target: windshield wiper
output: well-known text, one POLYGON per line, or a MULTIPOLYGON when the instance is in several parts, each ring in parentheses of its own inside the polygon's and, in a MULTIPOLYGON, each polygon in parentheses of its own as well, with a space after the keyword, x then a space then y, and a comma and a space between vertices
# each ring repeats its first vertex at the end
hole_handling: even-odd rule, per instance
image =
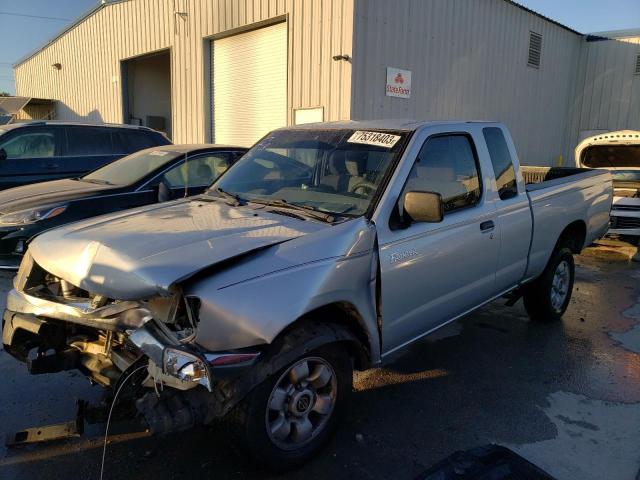
POLYGON ((251 199, 250 202, 284 209, 294 210, 303 213, 308 217, 324 221, 328 223, 332 223, 336 220, 333 215, 319 211, 316 207, 303 205, 288 202, 282 199, 275 199, 271 200, 265 199, 251 199))
POLYGON ((233 202, 233 206, 241 206, 246 204, 246 200, 239 196, 239 195, 228 192, 218 186, 214 192, 218 194, 222 197, 233 202))

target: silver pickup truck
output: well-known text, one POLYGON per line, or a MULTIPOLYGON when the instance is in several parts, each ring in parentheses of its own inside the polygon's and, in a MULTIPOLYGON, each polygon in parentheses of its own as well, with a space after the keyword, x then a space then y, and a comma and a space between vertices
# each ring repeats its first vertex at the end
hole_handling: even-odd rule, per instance
POLYGON ((352 388, 352 371, 382 364, 390 354, 496 298, 509 295, 511 304, 521 296, 532 320, 557 321, 569 304, 574 278, 573 255, 607 231, 612 197, 611 173, 602 170, 520 167, 509 131, 499 123, 375 121, 320 124, 280 129, 267 135, 203 195, 88 220, 42 234, 31 243, 9 296, 3 319, 3 341, 6 351, 27 364, 32 374, 78 369, 96 383, 120 391, 134 403, 154 432, 185 428, 222 418, 254 457, 280 469, 295 466, 312 456, 329 435, 352 388))

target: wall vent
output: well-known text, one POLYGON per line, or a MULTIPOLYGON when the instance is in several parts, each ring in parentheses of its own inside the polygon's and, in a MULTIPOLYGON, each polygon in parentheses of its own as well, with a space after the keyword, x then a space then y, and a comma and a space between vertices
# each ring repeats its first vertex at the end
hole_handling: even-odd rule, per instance
POLYGON ((527 65, 535 68, 539 68, 541 63, 542 43, 542 35, 534 32, 530 32, 529 46, 528 55, 528 60, 527 65))
POLYGON ((635 75, 640 75, 640 54, 639 52, 636 56, 635 71, 635 75))

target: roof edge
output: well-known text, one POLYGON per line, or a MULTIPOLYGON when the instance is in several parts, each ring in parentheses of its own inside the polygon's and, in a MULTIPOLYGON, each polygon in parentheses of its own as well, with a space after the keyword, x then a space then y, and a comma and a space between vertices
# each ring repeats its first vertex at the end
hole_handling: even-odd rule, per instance
MULTIPOLYGON (((16 61, 12 66, 14 70, 36 55, 44 50, 68 32, 77 26, 88 18, 104 8, 111 5, 125 2, 130 0, 102 0, 97 5, 86 12, 56 34, 42 45, 28 54, 16 61)), ((557 21, 543 15, 513 0, 504 0, 505 2, 534 15, 557 26, 580 36, 584 36, 583 34, 557 21)))
POLYGON ((635 28, 616 30, 597 32, 590 33, 589 35, 596 37, 601 37, 614 40, 627 38, 640 37, 640 26, 639 28, 635 28))
POLYGON ((506 2, 538 17, 549 22, 570 32, 576 34, 580 36, 584 36, 584 34, 555 20, 544 15, 521 4, 513 0, 503 0, 506 2))
POLYGON ((104 8, 111 5, 124 2, 130 0, 101 0, 98 4, 82 14, 75 20, 61 30, 39 47, 17 60, 12 66, 14 70, 33 57, 47 48, 68 32, 93 15, 104 8))

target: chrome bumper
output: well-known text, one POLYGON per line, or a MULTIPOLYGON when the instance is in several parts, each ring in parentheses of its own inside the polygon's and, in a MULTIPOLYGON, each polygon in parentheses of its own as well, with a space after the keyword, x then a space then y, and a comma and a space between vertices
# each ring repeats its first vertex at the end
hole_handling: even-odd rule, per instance
POLYGON ((609 234, 625 235, 632 236, 640 236, 640 210, 630 210, 616 209, 614 205, 610 215, 611 219, 610 224, 609 234))

